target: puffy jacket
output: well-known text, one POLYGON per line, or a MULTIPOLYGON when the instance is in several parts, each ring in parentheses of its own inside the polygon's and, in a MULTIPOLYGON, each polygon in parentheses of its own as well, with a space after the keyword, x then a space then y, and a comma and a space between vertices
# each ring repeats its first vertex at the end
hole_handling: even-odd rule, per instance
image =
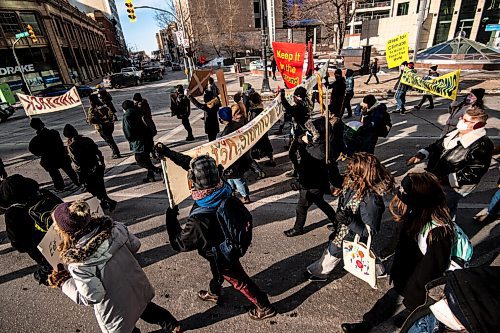
POLYGON ((138 153, 151 152, 153 148, 152 145, 151 134, 150 130, 144 122, 142 118, 142 114, 141 111, 135 108, 131 108, 125 111, 122 121, 124 135, 129 143, 131 149, 134 153, 138 153))
POLYGON ((285 97, 282 95, 281 101, 284 108, 285 118, 287 115, 292 117, 294 122, 294 134, 297 136, 305 132, 305 124, 310 117, 309 112, 310 111, 305 101, 301 103, 291 105, 285 97))
POLYGON ((152 117, 152 114, 150 106, 147 100, 143 99, 142 100, 141 102, 134 102, 137 108, 142 112, 142 116, 145 123, 150 130, 153 137, 157 134, 157 129, 152 117))
POLYGON ((100 166, 104 167, 104 159, 102 154, 98 147, 92 139, 79 135, 74 137, 68 145, 68 149, 69 155, 73 163, 73 166, 78 175, 81 181, 86 175, 97 167, 100 166))
POLYGON ((114 123, 114 115, 111 108, 107 106, 101 105, 94 107, 90 107, 87 113, 87 122, 93 125, 96 130, 100 130, 103 124, 110 124, 114 123))
POLYGON ((45 127, 38 131, 35 137, 29 142, 29 151, 33 154, 41 158, 40 163, 41 166, 46 169, 59 168, 68 161, 69 158, 67 154, 62 140, 58 131, 53 129, 47 129, 45 127))

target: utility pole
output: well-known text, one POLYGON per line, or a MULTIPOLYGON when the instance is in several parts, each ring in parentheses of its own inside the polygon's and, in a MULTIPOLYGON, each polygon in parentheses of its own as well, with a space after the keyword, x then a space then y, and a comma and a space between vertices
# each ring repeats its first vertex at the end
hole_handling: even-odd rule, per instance
POLYGON ((260 6, 261 28, 262 50, 262 55, 264 75, 263 77, 262 86, 261 92, 270 92, 271 90, 269 83, 269 79, 267 69, 267 38, 265 29, 264 8, 264 1, 260 0, 260 6))
POLYGON ((425 16, 427 4, 427 0, 422 0, 420 4, 420 6, 417 19, 417 27, 415 43, 414 50, 413 58, 413 62, 416 62, 417 53, 421 34, 425 16))
MULTIPOLYGON (((15 41, 12 45, 12 49, 14 57, 23 81, 27 90, 28 90, 29 95, 32 95, 32 93, 24 74, 23 68, 22 68, 16 53, 15 50, 15 46, 17 43, 22 37, 17 37, 15 41)), ((26 32, 26 36, 22 36, 24 37, 28 36, 26 32)))
MULTIPOLYGON (((186 65, 186 57, 189 66, 189 70, 188 79, 190 80, 193 73, 193 66, 191 58, 187 56, 186 49, 184 45, 183 44, 183 48, 185 57, 184 61, 185 67, 186 65)), ((184 25, 184 17, 182 8, 180 0, 178 0, 179 8, 181 19, 181 26, 183 33, 183 37, 185 38, 187 34, 187 32, 184 25)), ((191 41, 188 35, 188 38, 189 46, 191 46, 191 41)))

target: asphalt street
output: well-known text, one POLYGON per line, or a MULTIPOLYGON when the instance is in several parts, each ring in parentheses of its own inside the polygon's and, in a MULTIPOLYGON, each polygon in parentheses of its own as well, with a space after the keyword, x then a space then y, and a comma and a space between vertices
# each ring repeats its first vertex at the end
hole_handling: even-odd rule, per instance
MULTIPOLYGON (((146 184, 141 183, 145 172, 136 166, 118 121, 115 131, 115 138, 123 155, 123 159, 111 160, 111 151, 92 127, 86 124, 82 108, 42 116, 47 126, 61 131, 66 123, 71 123, 83 134, 92 138, 99 144, 107 162, 106 183, 110 196, 119 202, 111 217, 128 225, 143 243, 138 258, 156 291, 155 302, 169 309, 183 324, 186 329, 200 332, 340 332, 340 322, 360 320, 362 316, 389 287, 387 279, 382 280, 379 290, 375 290, 338 267, 326 283, 309 283, 304 276, 305 268, 320 255, 328 238, 327 219, 314 205, 308 216, 305 235, 287 239, 282 232, 293 225, 298 194, 290 188, 290 179, 283 174, 292 168, 285 149, 286 135, 274 135, 277 125, 270 132, 278 167, 264 167, 268 177, 257 181, 254 174, 248 173, 252 203, 248 206, 253 215, 255 224, 253 245, 242 261, 249 274, 269 295, 280 314, 273 319, 255 323, 245 314, 251 305, 237 292, 225 283, 224 304, 220 307, 198 301, 196 296, 197 290, 206 289, 210 276, 208 264, 194 252, 177 254, 168 244, 164 224, 164 213, 167 203, 163 181, 146 184)), ((35 266, 29 257, 12 249, 7 239, 2 215, 0 219, 0 292, 2 299, 0 310, 0 332, 100 332, 91 308, 76 305, 58 290, 37 285, 32 276, 35 266)), ((392 114, 393 127, 388 138, 379 140, 375 153, 399 180, 409 171, 422 170, 422 163, 411 169, 405 166, 405 161, 419 149, 431 143, 440 136, 440 128, 446 119, 449 101, 437 98, 436 109, 415 111, 406 115, 392 114)), ((150 103, 158 130, 157 140, 167 144, 174 150, 183 151, 206 142, 201 111, 193 108, 191 118, 196 142, 184 142, 186 134, 178 119, 170 116, 168 91, 179 83, 187 84, 182 72, 168 72, 162 81, 111 91, 117 110, 125 99, 131 99, 135 92, 140 92, 150 103)), ((499 161, 497 156, 476 191, 461 202, 457 220, 475 244, 474 264, 500 264, 500 221, 483 227, 471 218, 484 210, 495 188, 499 173, 499 161)), ((26 148, 34 133, 25 116, 20 113, 0 125, 0 153, 9 174, 19 173, 35 179, 51 189, 50 178, 26 148)), ((490 117, 487 132, 498 146, 500 122, 498 115, 500 104, 498 96, 487 96, 485 100, 490 117)), ((386 211, 382 229, 376 238, 374 246, 385 246, 395 227, 386 211)), ((187 200, 180 205, 180 217, 184 220, 193 201, 187 200)), ((376 332, 395 332, 395 328, 390 322, 377 327, 376 332)), ((238 87, 234 75, 228 75, 229 91, 236 91, 238 87)), ((158 328, 139 321, 138 326, 144 332, 154 331, 158 328)), ((64 192, 65 200, 89 196, 86 194, 64 192)), ((247 76, 246 80, 260 88, 260 77, 247 76)), ((381 98, 394 110, 394 100, 381 98)), ((409 97, 409 106, 416 104, 418 97, 409 97)), ((336 208, 336 200, 328 195, 327 200, 336 208)), ((283 83, 271 81, 273 89, 283 83)), ((352 103, 359 102, 360 95, 352 103)))

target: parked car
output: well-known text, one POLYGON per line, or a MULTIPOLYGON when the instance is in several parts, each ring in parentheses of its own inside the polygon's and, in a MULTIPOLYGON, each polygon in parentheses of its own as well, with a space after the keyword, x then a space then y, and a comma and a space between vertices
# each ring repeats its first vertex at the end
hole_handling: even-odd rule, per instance
POLYGON ((115 73, 104 77, 103 82, 104 87, 109 88, 118 88, 131 86, 136 85, 140 85, 141 81, 137 76, 131 75, 127 75, 120 73, 115 73))
MULTIPOLYGON (((51 97, 58 96, 62 95, 67 92, 76 85, 68 84, 57 84, 44 89, 35 94, 36 96, 43 97, 51 97)), ((76 86, 78 93, 81 98, 86 97, 93 93, 93 89, 91 87, 83 85, 79 85, 81 86, 76 86)))
POLYGON ((172 71, 181 71, 182 69, 181 65, 178 63, 173 62, 172 65, 172 71))
POLYGON ((121 69, 121 73, 127 75, 137 76, 137 77, 141 78, 142 76, 143 71, 138 69, 139 68, 133 67, 125 67, 121 69))
POLYGON ((0 102, 0 123, 4 122, 5 121, 15 112, 15 108, 7 103, 3 102, 0 102))
POLYGON ((157 81, 163 79, 163 76, 162 69, 158 67, 150 67, 144 69, 142 75, 142 80, 145 81, 149 81, 149 80, 153 81, 157 81))

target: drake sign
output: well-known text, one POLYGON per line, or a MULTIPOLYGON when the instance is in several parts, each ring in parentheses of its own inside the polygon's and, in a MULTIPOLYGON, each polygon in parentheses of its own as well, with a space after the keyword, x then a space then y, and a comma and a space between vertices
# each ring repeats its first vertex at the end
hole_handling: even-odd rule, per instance
POLYGON ((23 73, 34 72, 35 72, 34 65, 32 64, 27 64, 29 65, 24 65, 12 67, 0 67, 0 76, 10 75, 18 73, 22 71, 23 73))

